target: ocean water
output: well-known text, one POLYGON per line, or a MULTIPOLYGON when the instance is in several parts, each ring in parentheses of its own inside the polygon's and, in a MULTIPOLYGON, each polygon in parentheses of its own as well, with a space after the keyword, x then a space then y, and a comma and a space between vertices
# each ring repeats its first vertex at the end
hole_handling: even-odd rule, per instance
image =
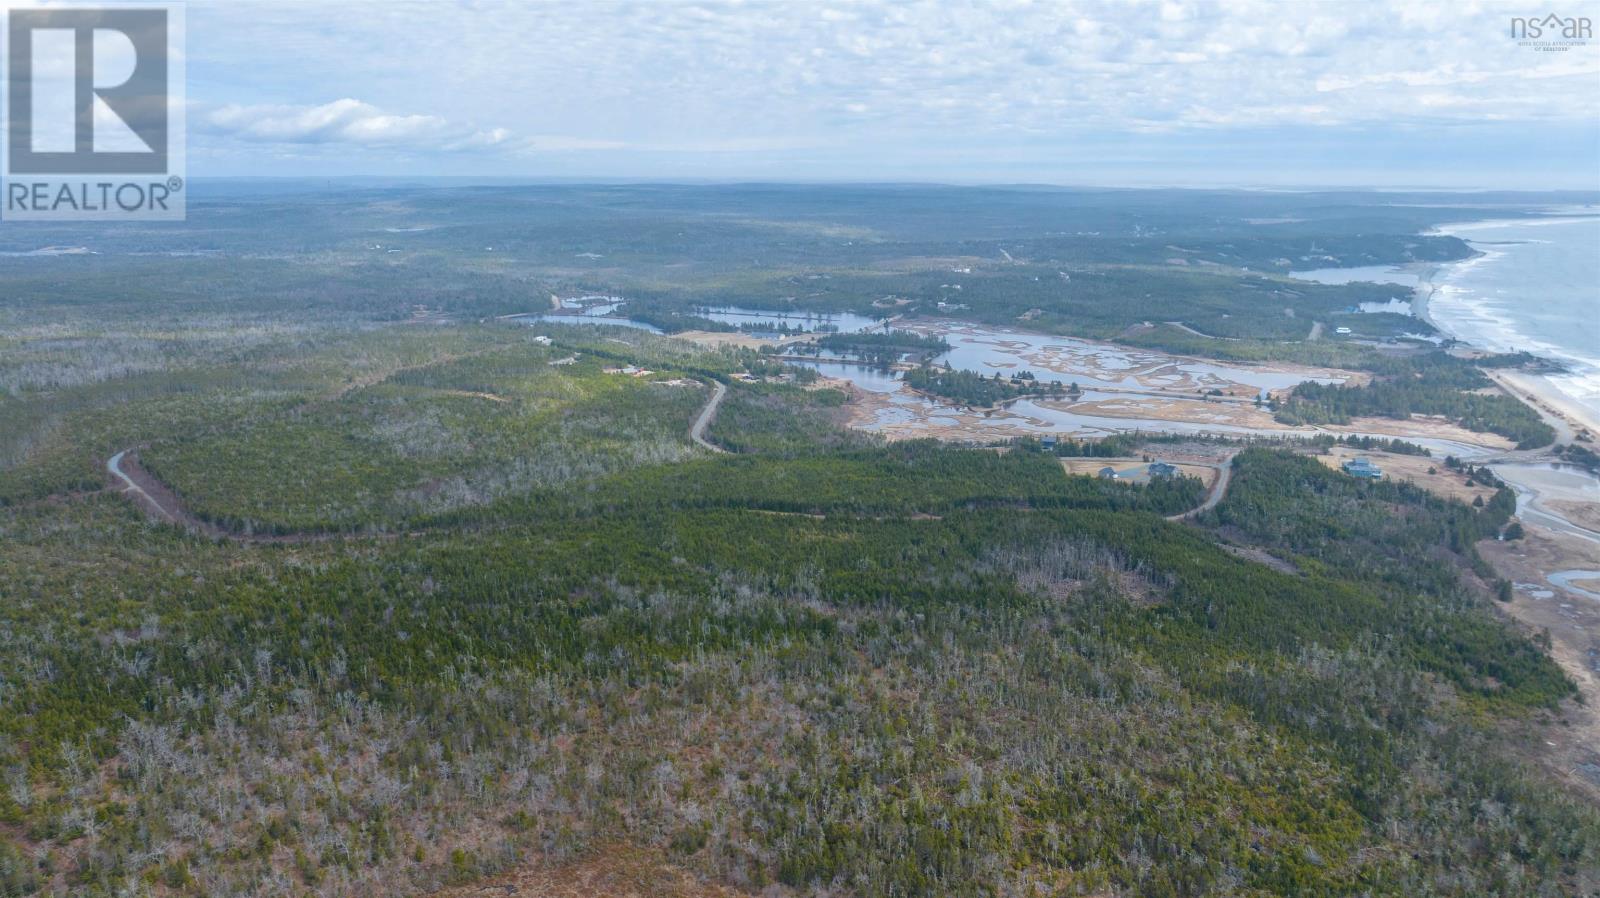
POLYGON ((1500 352, 1527 351, 1563 364, 1570 372, 1548 378, 1558 389, 1600 415, 1600 217, 1564 217, 1517 221, 1487 221, 1445 225, 1438 230, 1467 240, 1483 255, 1441 267, 1432 280, 1436 289, 1429 302, 1429 313, 1441 329, 1474 346, 1500 352))

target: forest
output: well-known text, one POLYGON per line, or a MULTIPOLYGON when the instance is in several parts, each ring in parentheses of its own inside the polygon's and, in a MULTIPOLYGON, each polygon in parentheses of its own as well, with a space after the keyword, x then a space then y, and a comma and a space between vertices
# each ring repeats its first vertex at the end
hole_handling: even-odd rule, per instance
POLYGON ((1499 367, 1532 363, 1528 356, 1503 356, 1471 360, 1436 351, 1427 355, 1374 362, 1371 366, 1377 377, 1372 383, 1359 386, 1326 385, 1308 381, 1295 387, 1289 400, 1279 405, 1274 417, 1287 424, 1348 423, 1353 416, 1364 415, 1404 419, 1414 414, 1443 415, 1471 430, 1501 434, 1522 448, 1547 447, 1557 436, 1532 408, 1512 397, 1498 392, 1480 392, 1495 385, 1480 370, 1484 366, 1499 367))
POLYGON ((925 363, 921 366, 905 371, 903 378, 907 385, 919 391, 953 400, 960 404, 972 407, 990 407, 1028 396, 1065 396, 1077 391, 1070 386, 1054 381, 1039 381, 1028 371, 1003 379, 998 371, 988 378, 974 371, 935 367, 925 363))
MULTIPOLYGON (((1063 475, 1050 454, 1023 444, 1006 453, 914 442, 884 446, 836 427, 829 390, 740 385, 710 435, 736 452, 596 466, 415 514, 407 534, 283 543, 217 542, 146 522, 121 496, 93 492, 71 501, 18 501, 4 510, 5 674, 6 888, 114 895, 131 878, 173 894, 252 894, 266 881, 306 894, 386 894, 468 880, 527 858, 577 857, 618 839, 643 843, 720 882, 807 892, 830 882, 862 894, 987 894, 1001 884, 1183 895, 1246 888, 1272 893, 1519 894, 1527 882, 1577 883, 1600 863, 1600 815, 1519 769, 1492 721, 1551 714, 1572 687, 1531 641, 1504 628, 1449 564, 1415 566, 1418 553, 1477 566, 1471 544, 1504 523, 1509 497, 1477 510, 1400 485, 1355 483, 1290 450, 1250 449, 1236 459, 1235 491, 1195 529, 1159 519, 1198 503, 1201 485, 1185 477, 1144 486, 1063 475), (1222 551, 1221 538, 1260 545, 1300 570, 1289 576, 1222 551), (1492 824, 1469 809, 1490 794, 1516 809, 1492 824)), ((353 428, 392 390, 501 391, 539 409, 550 395, 584 398, 617 376, 548 360, 587 350, 679 372, 729 370, 739 355, 693 351, 649 334, 568 335, 543 348, 519 331, 487 331, 478 354, 413 363, 335 399, 353 428)), ((283 532, 340 522, 271 512, 305 502, 270 479, 223 485, 235 466, 184 461, 181 450, 154 463, 199 510, 237 501, 283 532)), ((682 442, 690 411, 654 399, 638 409, 614 401, 565 437, 605 459, 607 438, 637 444, 658 411, 674 424, 649 439, 682 442)), ((317 450, 290 467, 310 475, 352 451, 337 439, 230 430, 253 453, 317 450)), ((500 404, 473 397, 485 411, 455 422, 490 454, 500 404)), ((324 478, 319 503, 361 508, 362 491, 324 478)), ((412 425, 391 446, 428 446, 412 425)))
MULTIPOLYGON (((1421 446, 1359 437, 1224 442, 1131 431, 1096 440, 895 441, 847 425, 847 393, 748 348, 709 348, 640 329, 495 317, 549 309, 552 296, 627 289, 630 303, 690 312, 754 282, 827 308, 869 309, 888 294, 1002 319, 1047 301, 1032 277, 1086 285, 1049 308, 1075 316, 1092 297, 1119 297, 1072 332, 1113 333, 1157 306, 1153 288, 1190 292, 1228 346, 1279 346, 1235 315, 1249 297, 1273 297, 1256 315, 1297 340, 1309 322, 1281 311, 1326 300, 1275 275, 1198 270, 1319 254, 1354 262, 1456 257, 1463 247, 1414 232, 1462 210, 1434 197, 830 188, 829 195, 754 185, 742 188, 362 189, 307 204, 243 189, 191 202, 191 222, 164 232, 99 226, 45 235, 92 254, 5 257, 0 303, 0 896, 385 898, 488 885, 493 874, 641 851, 694 882, 748 896, 1244 895, 1565 896, 1600 890, 1600 808, 1527 759, 1570 719, 1576 687, 1550 657, 1548 635, 1513 627, 1495 608, 1502 587, 1477 546, 1509 530, 1516 497, 1495 480, 1480 506, 1445 499, 1404 481, 1357 481, 1312 456, 1335 444, 1418 456, 1421 446), (1225 495, 1186 475, 1140 483, 1066 474, 1062 457, 1167 457, 1186 450, 1229 460, 1225 495), (125 450, 179 516, 152 518, 105 468, 125 450), (938 292, 970 266, 984 286, 938 292)), ((1353 393, 1296 392, 1288 414, 1380 414, 1404 404, 1538 439, 1526 422, 1478 394, 1481 365, 1322 340, 1295 351, 1359 356, 1378 379, 1353 393)), ((924 366, 906 374, 916 387, 980 407, 1030 394, 1045 385, 924 366)), ((939 348, 896 332, 823 337, 828 350, 894 356, 939 348)))

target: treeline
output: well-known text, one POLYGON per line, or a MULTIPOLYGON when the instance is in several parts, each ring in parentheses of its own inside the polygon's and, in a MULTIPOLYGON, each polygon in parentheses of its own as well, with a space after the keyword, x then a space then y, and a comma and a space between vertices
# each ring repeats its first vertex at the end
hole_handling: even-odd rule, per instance
POLYGON ((1308 382, 1297 385, 1275 412, 1276 420, 1288 424, 1348 424, 1356 415, 1406 419, 1416 414, 1446 416, 1469 430, 1498 433, 1516 442, 1521 449, 1549 445, 1556 433, 1531 407, 1501 392, 1480 392, 1496 385, 1479 370, 1479 365, 1515 364, 1504 357, 1477 361, 1459 358, 1440 351, 1421 356, 1389 360, 1373 365, 1375 380, 1362 386, 1331 385, 1308 382))
MULTIPOLYGON (((1062 457, 1123 457, 1134 453, 1140 445, 1160 435, 1142 435, 1136 432, 1120 432, 1100 439, 1058 439, 1051 451, 1056 455, 1062 457)), ((1039 440, 1029 437, 1019 442, 1039 446, 1039 440)))
POLYGON ((630 300, 621 311, 630 319, 651 325, 667 333, 677 333, 694 330, 716 332, 734 332, 740 329, 731 324, 697 315, 690 311, 682 311, 630 300))
POLYGON ((1591 472, 1600 473, 1600 454, 1588 447, 1575 444, 1568 444, 1556 447, 1557 456, 1569 463, 1580 466, 1591 472))
POLYGON ((892 330, 887 332, 866 332, 843 334, 826 334, 817 339, 816 343, 821 349, 844 351, 857 351, 898 350, 904 352, 919 352, 935 354, 947 351, 951 348, 947 340, 940 335, 925 335, 906 330, 892 330))
POLYGON ((1431 450, 1419 445, 1397 438, 1387 438, 1362 435, 1348 435, 1334 436, 1320 434, 1310 440, 1313 445, 1322 445, 1326 446, 1339 445, 1363 450, 1388 452, 1395 454, 1417 456, 1431 456, 1431 450))
MULTIPOLYGON (((776 384, 737 384, 730 388, 711 426, 708 439, 731 452, 787 458, 846 449, 861 449, 881 445, 882 438, 868 432, 843 426, 840 419, 847 396, 839 390, 827 389, 811 390, 776 384)), ((788 369, 801 383, 806 374, 815 375, 814 369, 793 366, 788 369)))
POLYGON ((780 347, 773 347, 763 351, 798 356, 822 356, 825 352, 833 358, 844 358, 866 365, 886 369, 908 357, 924 362, 938 354, 949 350, 950 346, 943 337, 922 335, 911 331, 896 330, 885 332, 836 333, 819 334, 814 341, 793 343, 780 347))
POLYGON ((903 381, 913 389, 952 400, 960 404, 973 407, 990 407, 1023 397, 1034 396, 1064 397, 1076 391, 1057 382, 1039 382, 1028 370, 1004 380, 997 371, 991 378, 970 370, 954 370, 925 364, 904 373, 903 381))
POLYGON ((1201 503, 1205 488, 1196 477, 1160 479, 1145 486, 1066 475, 1053 456, 1040 452, 998 453, 989 449, 954 449, 930 440, 911 440, 880 447, 801 453, 795 444, 779 442, 771 456, 751 455, 723 456, 622 472, 567 496, 544 492, 453 510, 423 523, 438 528, 497 525, 529 515, 584 514, 647 507, 679 509, 739 508, 800 515, 938 515, 962 508, 1006 507, 1015 509, 1080 508, 1148 511, 1166 515, 1185 511, 1201 503))
POLYGON ((1235 473, 1226 500, 1212 513, 1217 522, 1239 528, 1261 544, 1286 548, 1322 560, 1343 576, 1432 595, 1461 608, 1470 604, 1470 593, 1461 583, 1456 567, 1417 564, 1417 559, 1442 550, 1460 558, 1480 576, 1493 580, 1493 570, 1476 554, 1475 542, 1495 535, 1516 512, 1515 494, 1487 470, 1447 457, 1445 466, 1478 477, 1498 490, 1480 510, 1438 497, 1409 482, 1359 480, 1338 474, 1308 456, 1262 449, 1247 449, 1234 460, 1235 473))

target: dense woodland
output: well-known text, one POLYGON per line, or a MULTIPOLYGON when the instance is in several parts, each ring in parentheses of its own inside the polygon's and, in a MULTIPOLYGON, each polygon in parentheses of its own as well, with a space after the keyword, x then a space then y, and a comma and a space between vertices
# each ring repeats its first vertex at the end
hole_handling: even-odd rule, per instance
MULTIPOLYGON (((1476 508, 1399 483, 1357 481, 1307 456, 1327 443, 1239 446, 1226 499, 1189 522, 1165 519, 1202 503, 1202 484, 1187 476, 1141 485, 1065 475, 1057 455, 1138 455, 1164 446, 1155 435, 980 448, 883 440, 839 426, 843 393, 792 382, 743 382, 782 368, 751 350, 710 350, 636 330, 494 322, 572 284, 656 283, 685 256, 726 278, 759 246, 773 268, 811 265, 832 247, 850 264, 967 241, 979 259, 996 247, 1152 264, 1145 238, 1254 265, 1313 244, 1343 258, 1449 257, 1459 246, 1406 235, 1446 212, 1411 205, 1327 206, 1256 241, 1181 202, 1066 194, 816 197, 779 190, 564 193, 557 188, 477 197, 411 192, 403 219, 381 190, 307 204, 238 197, 193 207, 189 232, 90 231, 100 257, 7 258, 0 298, 0 896, 385 896, 423 894, 522 864, 554 864, 639 845, 695 876, 748 893, 784 896, 1212 895, 1562 896, 1600 889, 1600 810, 1521 759, 1574 699, 1539 635, 1513 630, 1492 609, 1495 585, 1474 544, 1505 529, 1515 501, 1505 488, 1476 508), (128 448, 217 538, 149 518, 106 484, 105 459, 128 448), (703 448, 688 433, 715 382, 728 391, 703 448), (448 211, 460 225, 380 237, 341 228, 441 221, 448 211), (494 241, 518 261, 467 253, 488 244, 472 222, 510 226, 494 241), (396 260, 360 259, 367 241, 411 241, 396 260), (204 252, 191 267, 130 251, 204 252), (786 226, 729 217, 759 207, 786 226), (569 270, 535 275, 528 259, 569 270)), ((1218 194, 1212 213, 1269 218, 1283 197, 1218 194)), ((1479 371, 1412 369, 1457 390, 1479 371)))
POLYGON ((1468 361, 1439 351, 1423 356, 1375 361, 1371 366, 1376 376, 1372 383, 1360 386, 1339 386, 1306 382, 1295 387, 1289 400, 1277 408, 1276 419, 1289 424, 1349 423, 1353 416, 1365 415, 1404 419, 1414 415, 1442 415, 1471 430, 1501 434, 1524 448, 1547 446, 1555 439, 1555 431, 1529 406, 1508 395, 1493 390, 1494 384, 1479 368, 1531 363, 1527 356, 1502 356, 1468 361))
POLYGON ((948 369, 925 364, 904 373, 904 381, 911 388, 973 407, 990 407, 1027 396, 1046 396, 1063 397, 1076 390, 1055 381, 1039 381, 1030 372, 1024 371, 1015 376, 1002 378, 999 371, 988 377, 973 371, 948 369))

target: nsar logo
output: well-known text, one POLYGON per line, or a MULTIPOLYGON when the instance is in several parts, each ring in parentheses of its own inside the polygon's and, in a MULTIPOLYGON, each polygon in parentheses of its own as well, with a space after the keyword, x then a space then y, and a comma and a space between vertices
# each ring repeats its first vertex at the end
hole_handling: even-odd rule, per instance
POLYGON ((1560 52, 1587 45, 1593 37, 1592 19, 1585 17, 1563 17, 1552 13, 1541 18, 1533 17, 1512 17, 1511 22, 1511 37, 1519 41, 1519 45, 1539 50, 1560 52))

